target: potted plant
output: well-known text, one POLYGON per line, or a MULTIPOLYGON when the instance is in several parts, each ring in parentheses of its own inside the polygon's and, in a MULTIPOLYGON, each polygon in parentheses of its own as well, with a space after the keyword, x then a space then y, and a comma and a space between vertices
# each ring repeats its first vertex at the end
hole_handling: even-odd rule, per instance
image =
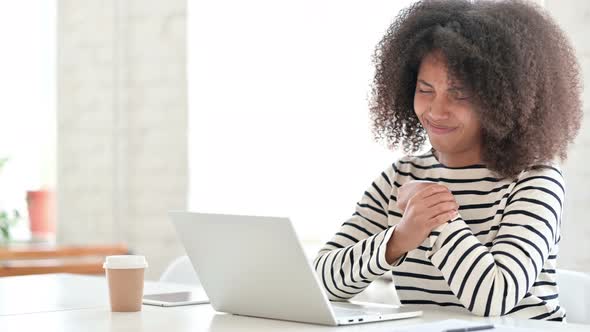
POLYGON ((30 230, 33 237, 42 239, 47 238, 51 238, 55 233, 55 196, 53 191, 48 189, 41 189, 37 190, 31 190, 27 191, 26 198, 30 224, 30 230))
POLYGON ((6 243, 10 242, 11 238, 11 229, 20 219, 20 214, 17 210, 13 210, 12 214, 4 210, 0 210, 0 243, 6 243))

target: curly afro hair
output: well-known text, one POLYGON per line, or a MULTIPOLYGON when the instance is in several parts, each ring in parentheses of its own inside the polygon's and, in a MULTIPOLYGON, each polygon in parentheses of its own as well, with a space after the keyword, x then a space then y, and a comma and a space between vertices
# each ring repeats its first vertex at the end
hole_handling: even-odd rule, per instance
POLYGON ((370 104, 373 133, 377 141, 385 141, 391 150, 402 146, 405 153, 415 153, 421 150, 428 136, 414 112, 413 102, 418 70, 422 57, 433 51, 441 51, 446 59, 450 78, 461 82, 472 94, 471 100, 481 123, 483 139, 483 161, 489 169, 505 177, 513 177, 532 166, 566 158, 568 144, 573 141, 579 129, 582 116, 580 70, 573 48, 564 33, 542 9, 533 4, 521 1, 473 1, 450 0, 418 2, 400 12, 378 45, 373 58, 376 68, 370 104))

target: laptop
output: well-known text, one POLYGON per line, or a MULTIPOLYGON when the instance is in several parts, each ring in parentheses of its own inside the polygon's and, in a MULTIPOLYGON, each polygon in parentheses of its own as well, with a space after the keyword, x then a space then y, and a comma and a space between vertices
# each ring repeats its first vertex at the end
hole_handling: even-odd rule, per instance
POLYGON ((387 320, 393 320, 420 316, 423 312, 404 308, 391 306, 329 301, 311 264, 306 256, 289 218, 197 213, 180 211, 171 211, 169 215, 203 286, 213 308, 217 311, 239 315, 319 324, 328 325, 346 325, 387 320))

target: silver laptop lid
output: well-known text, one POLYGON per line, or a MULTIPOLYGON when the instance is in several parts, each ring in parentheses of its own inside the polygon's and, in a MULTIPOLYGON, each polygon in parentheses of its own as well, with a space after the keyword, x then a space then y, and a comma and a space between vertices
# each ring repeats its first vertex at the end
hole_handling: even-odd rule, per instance
POLYGON ((321 288, 316 275, 302 248, 290 221, 286 218, 211 214, 177 211, 171 211, 169 215, 200 279, 214 309, 218 311, 243 315, 333 325, 337 324, 326 295, 321 288))

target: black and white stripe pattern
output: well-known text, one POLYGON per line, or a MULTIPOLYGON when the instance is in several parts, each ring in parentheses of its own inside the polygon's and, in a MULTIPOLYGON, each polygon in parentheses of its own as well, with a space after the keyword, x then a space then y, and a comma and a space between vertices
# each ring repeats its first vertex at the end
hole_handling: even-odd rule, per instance
POLYGON ((560 320, 565 319, 565 310, 559 306, 555 271, 565 190, 562 175, 556 167, 542 166, 523 172, 516 179, 502 179, 483 166, 479 165, 457 168, 446 167, 438 162, 431 152, 422 156, 402 158, 377 177, 358 202, 354 213, 320 251, 314 262, 314 266, 331 300, 346 300, 363 291, 373 280, 390 271, 393 275, 397 291, 402 303, 433 306, 454 307, 482 316, 505 315, 535 319, 560 320), (435 229, 419 248, 409 252, 392 265, 385 261, 385 246, 402 215, 396 204, 397 190, 405 182, 416 179, 440 182, 451 190, 460 206, 460 217, 435 229))

